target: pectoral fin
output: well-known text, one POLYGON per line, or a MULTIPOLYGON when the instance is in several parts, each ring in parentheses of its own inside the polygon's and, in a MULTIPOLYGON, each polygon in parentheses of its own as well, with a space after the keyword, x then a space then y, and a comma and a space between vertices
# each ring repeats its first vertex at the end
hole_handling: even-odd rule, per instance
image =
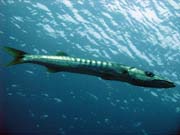
POLYGON ((112 75, 104 75, 100 77, 103 79, 106 80, 112 80, 113 79, 112 75))

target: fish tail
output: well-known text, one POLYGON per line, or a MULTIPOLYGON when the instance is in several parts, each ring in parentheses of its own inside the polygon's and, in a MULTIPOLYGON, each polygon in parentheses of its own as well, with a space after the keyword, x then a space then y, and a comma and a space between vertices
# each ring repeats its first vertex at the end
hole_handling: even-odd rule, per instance
POLYGON ((22 64, 23 62, 22 58, 23 59, 25 55, 26 54, 28 54, 26 52, 12 48, 13 47, 4 47, 3 49, 12 56, 15 58, 10 62, 7 64, 6 65, 6 66, 10 66, 18 64, 22 64))

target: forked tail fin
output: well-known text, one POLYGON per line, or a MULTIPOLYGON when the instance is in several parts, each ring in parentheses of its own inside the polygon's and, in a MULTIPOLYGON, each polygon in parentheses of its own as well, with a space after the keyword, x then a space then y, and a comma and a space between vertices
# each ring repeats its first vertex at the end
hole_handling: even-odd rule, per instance
POLYGON ((8 53, 14 57, 14 58, 11 62, 6 65, 6 66, 10 66, 23 63, 22 58, 23 58, 26 53, 27 55, 27 53, 20 50, 15 49, 11 47, 4 47, 4 50, 8 53))

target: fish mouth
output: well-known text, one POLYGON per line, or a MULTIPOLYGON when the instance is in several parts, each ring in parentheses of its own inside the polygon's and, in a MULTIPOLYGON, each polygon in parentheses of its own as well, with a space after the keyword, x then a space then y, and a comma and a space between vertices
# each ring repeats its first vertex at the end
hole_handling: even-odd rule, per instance
POLYGON ((177 86, 173 83, 173 82, 165 80, 161 80, 159 81, 162 87, 167 88, 172 88, 177 86))

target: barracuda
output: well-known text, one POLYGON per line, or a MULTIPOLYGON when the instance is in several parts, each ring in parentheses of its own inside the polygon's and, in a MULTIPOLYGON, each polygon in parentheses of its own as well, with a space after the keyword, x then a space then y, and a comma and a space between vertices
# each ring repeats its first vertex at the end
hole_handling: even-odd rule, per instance
POLYGON ((32 55, 22 51, 9 47, 4 47, 5 50, 14 57, 14 61, 13 59, 7 66, 16 65, 16 64, 31 63, 41 65, 47 67, 48 71, 53 73, 60 72, 68 72, 84 74, 92 75, 100 77, 103 79, 108 80, 112 80, 125 82, 138 86, 156 88, 168 88, 175 87, 174 83, 159 76, 154 74, 154 73, 148 71, 144 71, 140 69, 116 63, 93 60, 85 59, 74 57, 72 57, 63 52, 60 52, 56 55, 32 55))

